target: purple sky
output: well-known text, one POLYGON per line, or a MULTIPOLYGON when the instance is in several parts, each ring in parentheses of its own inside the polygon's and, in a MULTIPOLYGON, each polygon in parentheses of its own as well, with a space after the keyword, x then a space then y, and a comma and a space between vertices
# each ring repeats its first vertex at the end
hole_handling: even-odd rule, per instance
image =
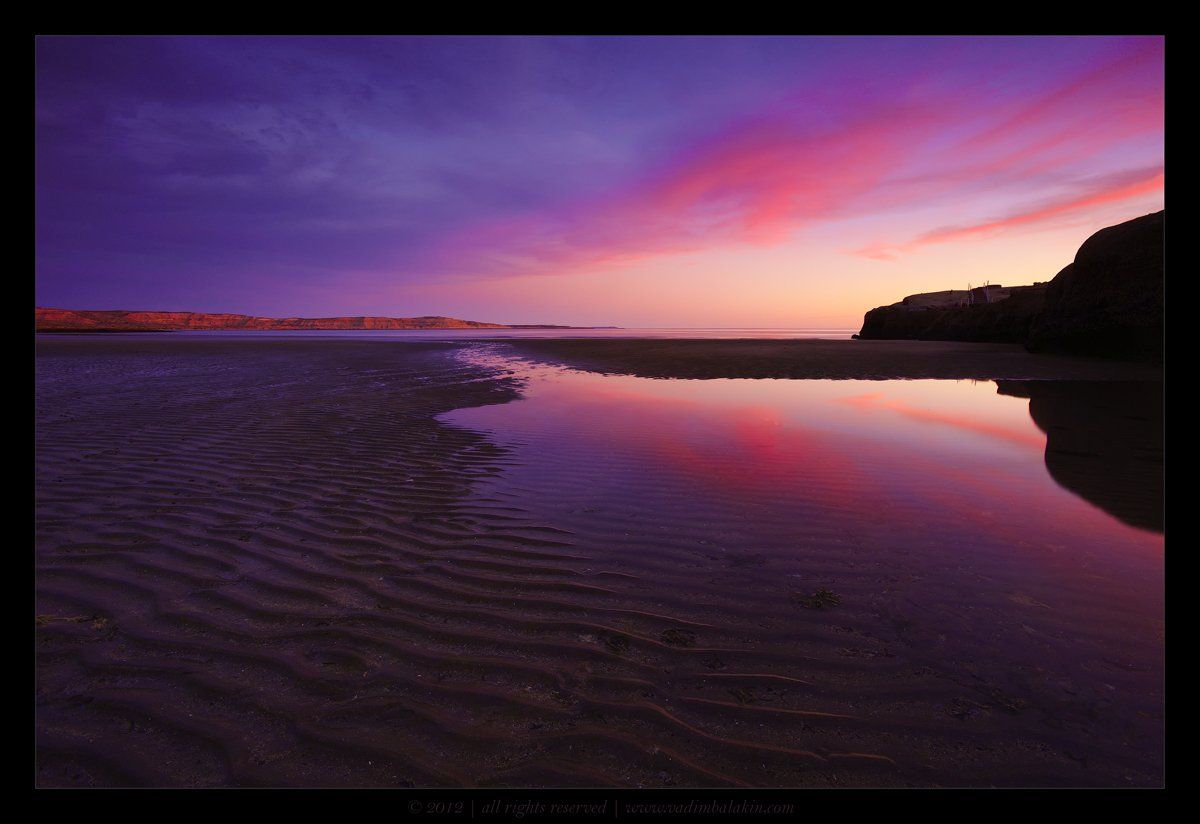
POLYGON ((855 325, 866 309, 916 291, 964 286, 968 280, 1019 283, 1050 278, 1094 229, 1162 207, 1162 38, 115 38, 45 37, 37 40, 37 302, 43 306, 243 312, 279 316, 444 314, 481 320, 646 325, 855 325))

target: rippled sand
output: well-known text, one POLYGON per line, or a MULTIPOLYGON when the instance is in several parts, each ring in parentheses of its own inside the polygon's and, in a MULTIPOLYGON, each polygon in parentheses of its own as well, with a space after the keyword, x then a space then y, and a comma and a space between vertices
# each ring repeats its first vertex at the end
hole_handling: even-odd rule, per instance
MULTIPOLYGON (((1162 559, 1130 568, 1128 602, 1098 584, 1063 594, 1031 584, 1018 592, 987 585, 1015 561, 943 559, 930 568, 916 543, 879 552, 848 539, 836 520, 804 522, 809 579, 782 576, 775 555, 746 545, 731 554, 704 547, 704 510, 683 535, 647 518, 636 527, 646 552, 618 555, 611 546, 628 540, 631 523, 599 512, 584 525, 557 522, 504 484, 505 472, 520 468, 533 494, 588 505, 588 465, 561 454, 571 473, 557 488, 538 483, 516 448, 447 418, 450 411, 517 399, 521 380, 481 362, 461 359, 455 344, 274 340, 39 340, 37 370, 36 584, 38 785, 46 786, 711 786, 1152 785, 1161 781, 1161 624, 1154 594, 1162 559), (1086 646, 1072 683, 1059 683, 1054 668, 1007 673, 1003 657, 1017 644, 1043 654, 1079 647, 1086 646), (969 571, 925 605, 917 571, 949 576, 969 571), (1016 637, 987 635, 997 626, 1016 627, 1016 637), (1146 639, 1132 656, 1122 638, 1146 639)), ((852 497, 861 479, 830 464, 812 487, 852 497)), ((890 528, 882 516, 872 528, 883 542, 890 528)))

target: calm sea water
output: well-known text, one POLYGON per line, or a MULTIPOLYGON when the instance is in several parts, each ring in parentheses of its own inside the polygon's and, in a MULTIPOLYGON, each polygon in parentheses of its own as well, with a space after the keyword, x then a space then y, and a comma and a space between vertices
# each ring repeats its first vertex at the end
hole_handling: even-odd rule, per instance
POLYGON ((475 340, 525 338, 688 338, 723 339, 751 338, 758 339, 847 339, 859 330, 848 328, 630 328, 608 329, 478 329, 390 330, 318 330, 262 331, 226 330, 192 331, 185 330, 162 333, 104 333, 108 336, 126 336, 169 335, 173 337, 212 337, 257 339, 267 337, 349 339, 430 340, 475 340))
MULTIPOLYGON (((523 399, 503 405, 456 410, 444 418, 516 442, 543 486, 563 488, 554 467, 584 475, 591 494, 620 498, 621 473, 657 478, 660 489, 683 483, 688 500, 720 499, 761 511, 768 500, 779 518, 802 530, 798 517, 843 520, 851 531, 863 523, 886 522, 890 530, 911 530, 943 540, 1011 541, 1024 546, 1073 546, 1091 555, 1161 559, 1161 446, 1161 385, 1120 382, 928 380, 879 381, 758 379, 664 380, 592 373, 516 360, 485 346, 466 350, 464 357, 485 362, 524 379, 523 399)), ((627 505, 669 511, 640 496, 627 505)), ((763 533, 782 534, 773 523, 763 533)), ((680 517, 692 517, 690 503, 680 517)))
MULTIPOLYGON (((480 486, 479 499, 523 511, 569 535, 576 549, 603 568, 628 570, 691 603, 724 598, 725 610, 771 610, 790 590, 808 593, 821 586, 841 597, 828 648, 811 647, 812 661, 788 672, 809 679, 823 661, 861 654, 854 637, 885 639, 888 665, 933 675, 932 702, 954 718, 970 717, 973 691, 1001 704, 989 733, 1006 746, 1025 742, 1093 764, 1130 761, 1152 776, 1161 764, 1164 645, 1161 385, 1043 381, 661 380, 595 374, 515 362, 481 346, 473 355, 524 379, 523 400, 450 412, 442 420, 483 433, 511 452, 503 473, 480 486)), ((775 624, 782 636, 812 631, 803 617, 775 624)), ((903 715, 885 707, 880 717, 903 715)))
MULTIPOLYGON (((1161 383, 1050 381, 654 380, 527 363, 485 339, 459 346, 210 345, 212 336, 256 340, 264 334, 95 335, 38 344, 39 735, 64 749, 44 769, 58 781, 74 783, 91 758, 146 770, 143 783, 301 783, 317 775, 290 735, 315 733, 330 777, 387 765, 373 780, 390 786, 415 763, 440 781, 487 786, 608 783, 680 786, 1161 786, 1163 773, 1164 574, 1161 383), (195 759, 215 744, 228 753, 266 749, 243 765, 195 759)), ((287 336, 371 338, 397 333, 282 333, 287 336)))

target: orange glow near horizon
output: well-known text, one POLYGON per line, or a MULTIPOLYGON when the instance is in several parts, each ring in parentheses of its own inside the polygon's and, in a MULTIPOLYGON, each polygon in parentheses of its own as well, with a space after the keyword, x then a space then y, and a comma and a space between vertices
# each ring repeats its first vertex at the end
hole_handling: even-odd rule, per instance
POLYGON ((643 327, 858 328, 866 311, 913 294, 984 282, 1017 285, 1052 279, 1093 231, 1164 208, 1164 37, 477 38, 470 44, 423 38, 381 38, 364 52, 356 41, 235 38, 42 38, 38 59, 37 304, 61 308, 233 312, 270 317, 439 315, 487 322, 643 327))
POLYGON ((923 246, 886 262, 854 253, 851 237, 860 227, 830 225, 826 231, 811 230, 793 242, 774 246, 729 247, 597 265, 570 273, 530 275, 410 288, 407 293, 433 305, 460 299, 469 285, 472 309, 478 317, 499 317, 516 322, 557 322, 569 316, 579 325, 621 325, 629 327, 837 328, 857 330, 866 311, 916 293, 965 288, 969 282, 1020 285, 1048 281, 1070 261, 1084 240, 1099 229, 1161 208, 1161 187, 1145 195, 1114 203, 1097 200, 1090 212, 1059 215, 1064 219, 1053 227, 1011 225, 1008 232, 986 236, 982 232, 923 246))

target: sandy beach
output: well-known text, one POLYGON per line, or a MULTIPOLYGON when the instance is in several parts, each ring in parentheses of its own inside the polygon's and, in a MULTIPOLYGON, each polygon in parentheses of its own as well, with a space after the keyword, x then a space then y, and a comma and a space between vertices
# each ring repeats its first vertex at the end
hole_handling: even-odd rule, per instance
POLYGON ((403 817, 423 819, 811 817, 810 789, 1156 789, 1166 787, 1165 35, 805 35, 366 33, 127 34, 86 31, 33 34, 34 104, 34 789, 390 789, 403 817))
MULTIPOLYGON (((987 582, 946 593, 928 583, 960 576, 963 561, 936 558, 920 541, 901 543, 885 518, 873 526, 881 551, 849 541, 836 520, 798 523, 807 553, 804 579, 783 573, 794 561, 736 541, 715 555, 683 527, 624 557, 611 550, 636 524, 602 514, 578 528, 534 516, 535 502, 576 500, 585 515, 595 482, 587 463, 564 454, 556 486, 500 497, 487 492, 517 460, 511 448, 444 416, 520 398, 520 379, 458 357, 456 344, 281 340, 253 341, 107 337, 37 341, 36 620, 38 785, 44 786, 817 786, 1144 785, 1160 779, 1161 650, 1117 658, 1124 637, 1161 634, 1152 598, 1101 624, 1112 595, 1086 582, 1068 598, 1030 579, 1018 593, 987 582), (1048 672, 1004 669, 1005 656, 1024 647, 1053 656, 1077 633, 1089 638, 1072 684, 1051 684, 1048 672), (962 623, 938 627, 935 604, 962 623)), ((765 355, 765 369, 843 374, 851 361, 819 343, 528 341, 497 345, 657 375, 682 349, 706 375, 746 369, 765 355), (783 367, 797 350, 820 354, 817 366, 783 367)), ((990 361, 1001 376, 1024 377, 1066 367, 999 347, 973 351, 901 344, 937 370, 974 369, 990 361)), ((855 349, 860 377, 913 376, 914 366, 879 345, 855 349)), ((1011 559, 989 560, 980 550, 969 580, 1000 581, 1011 559)), ((816 476, 813 489, 853 489, 863 481, 845 473, 816 476)), ((1129 593, 1156 582, 1153 563, 1127 574, 1129 593)), ((684 495, 665 481, 646 493, 684 495)))
POLYGON ((512 349, 529 357, 604 373, 637 375, 641 377, 702 379, 729 378, 848 379, 1107 380, 1161 380, 1162 366, 1059 355, 1032 355, 1016 344, 969 343, 946 341, 871 340, 837 340, 587 339, 512 340, 512 349))

